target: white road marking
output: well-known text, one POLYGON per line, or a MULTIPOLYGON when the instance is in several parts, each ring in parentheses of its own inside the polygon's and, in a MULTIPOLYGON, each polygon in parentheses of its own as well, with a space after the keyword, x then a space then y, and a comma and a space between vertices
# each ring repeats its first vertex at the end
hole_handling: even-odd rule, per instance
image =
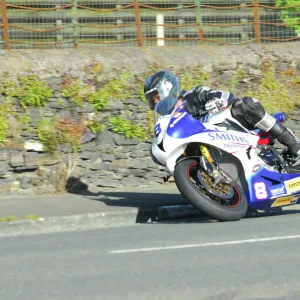
POLYGON ((111 254, 122 254, 126 253, 147 252, 156 251, 171 250, 202 247, 219 246, 232 245, 250 243, 255 243, 273 241, 282 240, 295 239, 299 239, 300 235, 294 235, 290 236, 285 236, 271 237, 255 239, 239 240, 231 241, 219 242, 215 242, 199 244, 189 244, 185 245, 169 246, 163 247, 143 248, 119 250, 114 250, 108 252, 111 254))

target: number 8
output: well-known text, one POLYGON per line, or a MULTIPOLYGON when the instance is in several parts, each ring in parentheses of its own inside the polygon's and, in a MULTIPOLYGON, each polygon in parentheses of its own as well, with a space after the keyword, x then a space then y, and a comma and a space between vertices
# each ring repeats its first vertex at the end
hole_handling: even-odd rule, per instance
POLYGON ((266 199, 268 195, 266 189, 265 183, 262 182, 258 182, 254 184, 255 194, 257 199, 266 199))

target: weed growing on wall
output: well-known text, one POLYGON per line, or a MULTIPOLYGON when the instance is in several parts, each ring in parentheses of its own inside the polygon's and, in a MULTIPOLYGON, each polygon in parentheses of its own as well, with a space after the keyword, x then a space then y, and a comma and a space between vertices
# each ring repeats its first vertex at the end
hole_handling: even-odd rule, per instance
POLYGON ((48 119, 42 119, 37 128, 38 137, 47 152, 54 153, 57 151, 59 145, 67 147, 72 151, 77 152, 81 147, 81 139, 85 132, 86 132, 87 128, 83 121, 78 122, 74 122, 68 118, 58 119, 54 120, 48 119))
POLYGON ((292 110, 296 104, 299 104, 299 93, 297 90, 297 80, 298 82, 298 90, 299 92, 299 82, 296 75, 290 72, 280 73, 276 72, 274 64, 270 61, 265 61, 262 67, 263 72, 257 88, 247 91, 247 94, 256 98, 260 100, 266 109, 269 113, 273 113, 277 111, 283 111, 288 112, 292 110))
POLYGON ((93 62, 95 61, 91 62, 87 65, 84 68, 85 74, 90 75, 95 75, 99 74, 103 71, 103 67, 101 63, 97 62, 93 62))
POLYGON ((98 122, 95 120, 88 120, 87 122, 87 126, 92 132, 92 133, 96 134, 103 131, 105 127, 104 124, 102 124, 98 122))
POLYGON ((93 107, 95 111, 100 111, 106 108, 110 98, 113 99, 123 100, 127 99, 131 96, 132 90, 131 84, 129 84, 132 78, 131 73, 128 71, 122 73, 117 77, 110 79, 106 83, 99 87, 96 87, 95 83, 88 81, 81 80, 80 78, 77 78, 65 76, 61 92, 63 97, 70 98, 74 101, 77 106, 83 106, 84 102, 90 103, 93 107))
MULTIPOLYGON (((26 112, 23 114, 16 114, 17 126, 16 127, 16 137, 19 137, 21 135, 23 128, 27 126, 30 122, 30 118, 28 114, 26 112)), ((10 125, 11 127, 11 124, 10 125)))
POLYGON ((4 146, 2 145, 7 141, 7 137, 9 128, 9 122, 8 117, 11 110, 11 104, 6 101, 1 103, 0 104, 0 146, 4 146))
POLYGON ((43 144, 45 151, 52 153, 55 153, 58 147, 59 142, 57 137, 55 124, 52 119, 43 118, 39 123, 37 128, 37 132, 39 141, 43 144))
POLYGON ((177 74, 179 81, 181 89, 188 90, 193 88, 199 85, 206 85, 210 78, 209 74, 203 71, 202 67, 201 66, 197 66, 197 67, 182 71, 177 74))
POLYGON ((20 103, 23 108, 26 108, 30 106, 35 107, 40 107, 44 106, 47 99, 52 96, 52 91, 50 87, 44 80, 40 80, 36 75, 33 74, 28 76, 24 75, 18 77, 18 80, 20 84, 20 95, 18 98, 20 99, 20 103))
POLYGON ((73 150, 71 151, 77 152, 81 147, 81 140, 82 136, 86 133, 87 128, 82 119, 79 123, 77 123, 67 118, 62 118, 64 119, 57 119, 56 124, 56 128, 58 143, 65 146, 69 147, 73 150))
POLYGON ((112 98, 114 99, 123 100, 127 99, 131 97, 133 93, 132 82, 132 75, 130 71, 125 71, 118 76, 110 80, 104 85, 102 89, 112 98))
POLYGON ((95 92, 95 88, 93 85, 85 83, 84 81, 77 77, 72 77, 64 76, 62 86, 61 95, 66 98, 71 98, 77 106, 82 107, 89 96, 95 92))
POLYGON ((154 129, 155 125, 154 123, 155 121, 154 116, 154 112, 152 110, 148 110, 150 111, 147 111, 147 125, 149 132, 150 136, 153 137, 154 135, 154 129))
POLYGON ((0 82, 0 93, 8 98, 14 97, 19 99, 20 105, 25 109, 29 107, 40 107, 44 106, 48 98, 51 97, 53 92, 47 82, 38 78, 37 74, 28 74, 20 75, 16 77, 8 74, 5 74, 4 78, 0 82))
POLYGON ((134 124, 131 121, 127 120, 120 116, 116 117, 110 117, 108 120, 107 124, 110 128, 109 129, 114 132, 119 134, 123 134, 126 138, 135 138, 139 140, 140 141, 142 141, 146 139, 148 135, 146 130, 142 127, 140 125, 134 124))

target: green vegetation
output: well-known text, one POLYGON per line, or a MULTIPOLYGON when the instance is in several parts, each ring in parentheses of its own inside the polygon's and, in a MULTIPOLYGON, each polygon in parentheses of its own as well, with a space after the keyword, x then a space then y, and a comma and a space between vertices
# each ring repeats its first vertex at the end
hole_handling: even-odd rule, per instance
POLYGON ((37 75, 31 74, 22 75, 15 77, 6 74, 0 82, 0 93, 7 98, 15 97, 20 100, 20 105, 25 109, 29 107, 40 107, 44 106, 48 98, 51 97, 53 92, 48 84, 43 80, 39 79, 37 75))
POLYGON ((154 137, 154 124, 155 126, 154 121, 155 123, 154 116, 154 112, 150 110, 148 110, 147 115, 147 125, 149 133, 151 137, 154 137))
POLYGON ((111 128, 112 131, 119 134, 123 134, 126 138, 135 138, 141 141, 145 140, 147 137, 147 132, 144 128, 139 125, 131 123, 131 121, 125 119, 121 116, 117 116, 119 117, 111 117, 109 118, 107 124, 112 127, 111 128))
MULTIPOLYGON (((100 111, 106 108, 108 104, 109 98, 113 99, 124 100, 130 97, 132 92, 130 82, 132 79, 131 72, 127 71, 122 73, 117 77, 113 78, 109 80, 99 88, 96 83, 90 80, 85 81, 79 78, 75 77, 71 77, 65 76, 61 92, 63 97, 70 98, 74 101, 76 105, 82 107, 85 101, 86 102, 90 103, 93 107, 95 111, 100 111)), ((93 75, 100 69, 97 65, 92 69, 86 69, 93 75)))
POLYGON ((203 71, 203 69, 199 66, 198 66, 194 68, 190 68, 184 72, 180 72, 178 75, 179 80, 181 89, 189 90, 199 85, 208 85, 208 84, 210 77, 207 73, 203 71))
POLYGON ((64 81, 62 85, 61 95, 66 98, 72 98, 72 99, 77 106, 82 107, 84 102, 89 94, 94 92, 93 91, 93 86, 91 85, 85 84, 80 78, 64 76, 64 81))
POLYGON ((77 123, 70 120, 66 118, 53 120, 49 119, 42 119, 37 128, 38 138, 45 148, 45 150, 51 153, 55 153, 59 145, 69 147, 72 151, 77 152, 81 147, 81 139, 85 132, 87 128, 83 121, 77 123))
POLYGON ((11 215, 7 217, 2 217, 0 218, 0 222, 11 222, 21 220, 23 219, 27 220, 31 220, 36 221, 36 222, 40 220, 40 217, 36 215, 33 214, 27 215, 21 218, 17 217, 19 216, 11 215))
POLYGON ((4 146, 2 145, 7 141, 7 137, 9 128, 9 122, 8 117, 12 107, 10 103, 6 101, 5 101, 1 103, 0 108, 0 146, 4 146))
POLYGON ((98 134, 96 133, 101 132, 103 131, 105 127, 104 124, 102 124, 98 122, 95 120, 89 120, 87 123, 87 127, 93 132, 91 133, 98 134))
POLYGON ((39 221, 40 219, 40 217, 38 215, 30 214, 25 216, 24 215, 24 219, 36 221, 39 221))
POLYGON ((38 137, 41 143, 43 144, 45 151, 52 153, 56 151, 58 146, 58 142, 56 132, 55 125, 53 121, 49 119, 41 119, 40 123, 38 125, 37 129, 38 137))
POLYGON ((91 62, 91 63, 86 66, 85 66, 84 70, 86 74, 91 75, 96 75, 101 73, 103 69, 103 67, 101 63, 97 62, 91 62))
POLYGON ((263 64, 263 69, 262 76, 258 84, 258 88, 250 90, 246 93, 254 97, 261 101, 265 108, 269 113, 273 113, 277 111, 283 111, 288 112, 292 110, 296 104, 300 103, 299 87, 300 81, 300 77, 296 75, 296 70, 290 68, 284 71, 276 72, 275 67, 271 61, 268 61, 263 64))
POLYGON ((14 215, 9 215, 11 216, 5 217, 0 218, 0 222, 10 222, 15 221, 20 219, 18 217, 14 215))
POLYGON ((298 36, 300 36, 300 7, 299 0, 277 0, 275 1, 276 7, 290 6, 294 6, 296 7, 290 7, 285 9, 281 11, 281 17, 285 24, 290 25, 291 28, 294 28, 298 36))

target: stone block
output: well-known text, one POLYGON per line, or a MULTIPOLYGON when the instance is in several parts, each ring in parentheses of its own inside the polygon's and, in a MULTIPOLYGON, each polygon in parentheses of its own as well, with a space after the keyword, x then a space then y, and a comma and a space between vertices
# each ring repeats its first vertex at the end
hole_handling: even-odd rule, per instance
POLYGON ((108 179, 102 178, 104 179, 96 179, 90 178, 90 182, 94 185, 100 187, 111 187, 116 188, 121 186, 119 180, 108 179))
POLYGON ((136 150, 134 151, 133 151, 128 155, 132 158, 142 158, 149 157, 149 155, 150 155, 148 151, 136 150))
POLYGON ((148 160, 142 159, 131 159, 133 160, 129 160, 131 161, 127 163, 133 168, 140 169, 147 169, 148 167, 148 160))
POLYGON ((39 155, 39 160, 38 164, 41 166, 48 166, 55 165, 59 163, 59 159, 58 158, 53 156, 53 155, 46 153, 42 154, 39 155))
POLYGON ((131 176, 128 177, 121 180, 121 184, 125 186, 139 186, 141 182, 140 178, 131 176))
POLYGON ((129 158, 129 153, 131 153, 126 151, 126 150, 114 150, 113 153, 117 159, 125 159, 129 158))
POLYGON ((112 133, 107 130, 104 130, 104 131, 97 134, 96 140, 96 144, 97 146, 106 145, 114 146, 115 144, 112 133))
POLYGON ((150 151, 151 147, 151 144, 149 143, 141 143, 137 145, 136 148, 138 150, 146 151, 150 151))
POLYGON ((109 168, 109 163, 105 162, 101 162, 103 163, 99 163, 91 165, 90 168, 92 170, 108 170, 109 168))
POLYGON ((24 145, 24 149, 27 151, 42 152, 44 151, 44 147, 42 143, 38 141, 34 140, 28 140, 26 141, 25 141, 24 145))
POLYGON ((92 142, 82 145, 82 152, 87 151, 93 152, 97 151, 96 146, 96 144, 94 140, 93 142, 92 142))
POLYGON ((97 136, 89 129, 82 137, 81 139, 81 143, 84 144, 88 143, 94 140, 94 138, 95 140, 97 136))
MULTIPOLYGON (((60 91, 62 87, 61 86, 62 82, 63 84, 63 78, 61 77, 57 77, 59 78, 52 77, 54 78, 48 78, 47 81, 50 86, 51 86, 52 90, 56 91, 60 91)), ((52 97, 51 99, 53 99, 52 97)))
POLYGON ((143 102, 139 99, 128 99, 123 102, 126 104, 128 104, 136 106, 146 106, 145 102, 143 102))
POLYGON ((103 153, 105 154, 100 154, 101 159, 104 161, 106 161, 111 162, 116 160, 116 156, 112 154, 107 154, 103 153))
POLYGON ((101 153, 89 151, 82 151, 80 154, 80 159, 84 160, 88 160, 101 157, 101 153))
POLYGON ((126 159, 120 159, 113 161, 114 162, 108 164, 108 170, 111 171, 118 171, 118 169, 122 168, 129 169, 130 167, 130 162, 126 159))
POLYGON ((127 145, 135 145, 139 144, 139 141, 136 139, 134 138, 133 140, 132 138, 128 139, 124 136, 123 135, 113 134, 113 139, 116 145, 120 146, 127 145))
POLYGON ((39 157, 38 153, 34 152, 29 152, 24 154, 24 158, 25 166, 35 166, 39 164, 39 157))
POLYGON ((9 152, 6 150, 1 150, 0 153, 0 161, 8 161, 9 157, 9 152))
POLYGON ((10 152, 10 157, 9 164, 13 167, 20 167, 24 166, 24 157, 22 152, 10 152))

